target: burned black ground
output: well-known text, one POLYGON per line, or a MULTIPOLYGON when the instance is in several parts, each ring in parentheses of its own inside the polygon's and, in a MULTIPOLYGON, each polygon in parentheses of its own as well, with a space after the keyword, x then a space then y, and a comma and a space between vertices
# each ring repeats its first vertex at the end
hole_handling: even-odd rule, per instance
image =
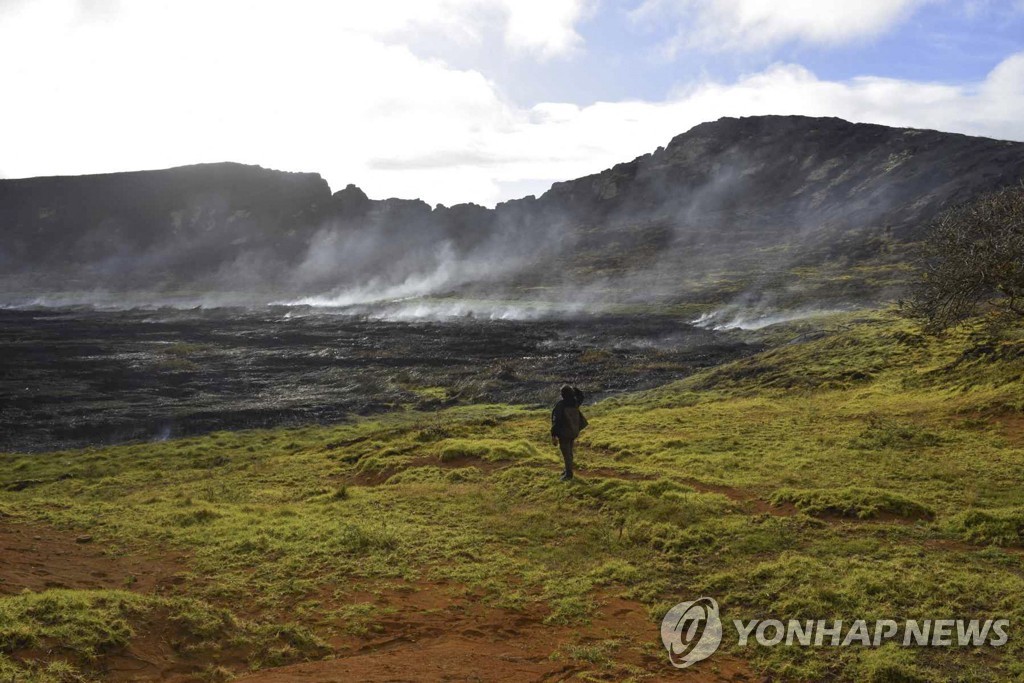
POLYGON ((591 316, 554 320, 525 321, 461 319, 438 322, 396 322, 283 308, 254 309, 96 311, 88 309, 0 310, 0 450, 40 450, 177 436, 225 429, 339 421, 353 416, 413 407, 424 409, 462 403, 497 402, 537 405, 553 401, 561 382, 576 381, 595 397, 656 386, 703 368, 758 351, 759 346, 726 334, 707 331, 670 316, 591 316))

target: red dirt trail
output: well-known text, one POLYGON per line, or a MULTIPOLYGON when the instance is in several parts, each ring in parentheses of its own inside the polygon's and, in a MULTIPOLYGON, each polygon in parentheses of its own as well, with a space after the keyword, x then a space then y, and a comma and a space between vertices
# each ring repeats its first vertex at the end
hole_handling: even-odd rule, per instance
POLYGON ((184 570, 184 557, 159 556, 115 555, 110 550, 93 542, 91 536, 63 531, 46 525, 17 523, 0 515, 0 595, 12 595, 24 590, 41 591, 49 589, 127 589, 147 593, 159 593, 178 582, 177 574, 184 570))

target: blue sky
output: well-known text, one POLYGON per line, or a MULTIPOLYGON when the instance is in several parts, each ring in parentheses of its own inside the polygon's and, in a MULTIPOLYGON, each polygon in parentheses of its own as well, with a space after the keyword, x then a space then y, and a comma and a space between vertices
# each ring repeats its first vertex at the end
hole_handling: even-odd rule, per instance
POLYGON ((0 0, 0 78, 8 105, 0 110, 0 177, 106 172, 225 160, 322 173, 336 190, 355 182, 373 196, 421 197, 432 203, 470 201, 486 204, 545 190, 552 182, 591 173, 647 152, 705 119, 773 113, 839 116, 846 119, 1024 140, 1024 0, 448 0, 379 0, 369 3, 304 0, 0 0))
POLYGON ((825 80, 844 80, 867 75, 950 83, 979 81, 1008 56, 1024 49, 1024 5, 1007 0, 971 3, 947 1, 927 5, 876 33, 843 42, 816 44, 794 38, 761 50, 717 52, 699 46, 670 57, 663 54, 659 47, 679 29, 675 22, 641 24, 629 18, 640 2, 594 2, 592 12, 576 25, 586 49, 562 59, 548 59, 541 74, 532 60, 483 46, 476 53, 450 48, 445 56, 457 65, 479 68, 485 75, 505 84, 508 94, 520 102, 567 101, 582 105, 598 100, 662 99, 684 84, 703 77, 723 81, 734 80, 743 74, 760 71, 777 62, 802 64, 825 80))

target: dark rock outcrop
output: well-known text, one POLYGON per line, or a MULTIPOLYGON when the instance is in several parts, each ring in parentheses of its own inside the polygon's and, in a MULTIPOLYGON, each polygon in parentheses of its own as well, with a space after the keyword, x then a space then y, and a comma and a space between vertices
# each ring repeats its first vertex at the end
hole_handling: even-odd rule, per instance
POLYGON ((0 181, 0 266, 4 274, 32 275, 38 287, 58 290, 75 284, 97 287, 137 286, 141 282, 181 282, 210 273, 246 251, 262 250, 296 256, 307 231, 331 197, 327 181, 314 173, 286 173, 233 163, 215 163, 160 170, 71 177, 50 177, 0 181))

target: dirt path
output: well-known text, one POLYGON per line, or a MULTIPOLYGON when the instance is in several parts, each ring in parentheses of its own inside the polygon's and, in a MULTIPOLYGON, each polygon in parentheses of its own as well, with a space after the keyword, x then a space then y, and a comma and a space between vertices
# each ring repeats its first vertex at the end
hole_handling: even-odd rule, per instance
POLYGON ((115 555, 108 548, 95 543, 90 535, 63 531, 47 525, 22 523, 14 519, 0 517, 0 595, 12 595, 24 590, 41 591, 53 588, 82 589, 129 589, 147 593, 158 593, 169 588, 180 580, 175 576, 184 569, 184 558, 175 556, 115 555))

